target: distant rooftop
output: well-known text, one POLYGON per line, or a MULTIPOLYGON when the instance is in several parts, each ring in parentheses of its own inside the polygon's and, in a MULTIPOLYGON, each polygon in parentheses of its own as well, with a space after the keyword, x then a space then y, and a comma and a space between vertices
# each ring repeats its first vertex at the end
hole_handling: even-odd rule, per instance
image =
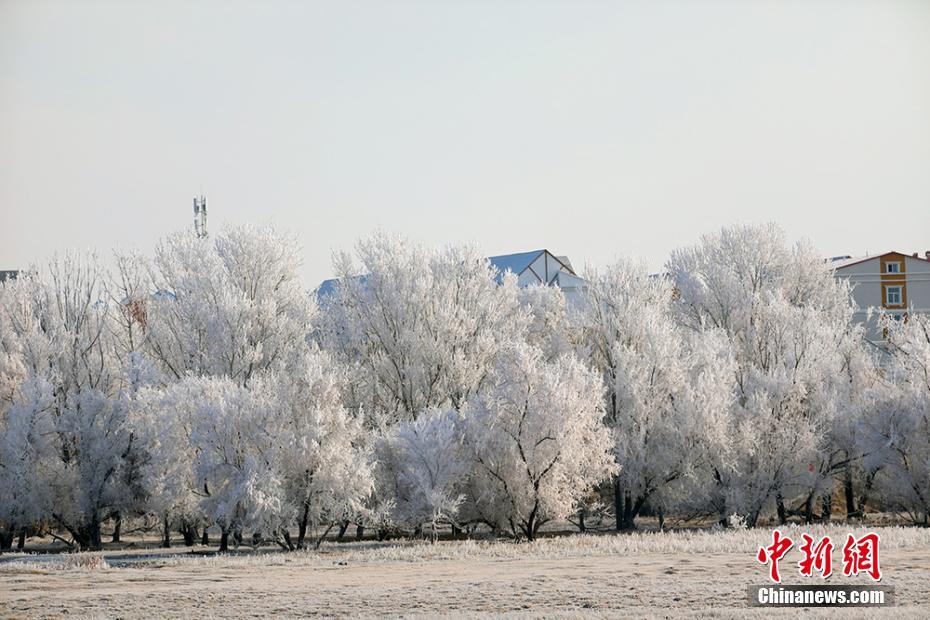
POLYGON ((890 254, 898 254, 907 257, 925 261, 930 260, 930 251, 926 252, 922 257, 919 253, 911 253, 892 251, 876 254, 871 254, 855 257, 846 255, 833 257, 826 259, 827 265, 832 269, 839 269, 851 266, 863 262, 875 259, 890 254))
POLYGON ((504 273, 510 271, 517 275, 519 275, 527 269, 543 254, 548 254, 569 271, 572 275, 576 275, 570 262, 566 256, 557 256, 545 249, 539 249, 539 250, 503 255, 489 257, 490 264, 499 272, 495 279, 500 282, 504 273))
POLYGON ((532 251, 488 257, 491 264, 501 275, 508 271, 519 274, 527 268, 544 250, 536 250, 532 251))
POLYGON ((853 257, 854 256, 838 256, 827 259, 827 264, 833 269, 837 269, 849 266, 861 262, 873 259, 880 255, 869 255, 853 257))
MULTIPOLYGON (((317 287, 316 294, 318 301, 329 296, 334 293, 337 285, 340 282, 340 278, 334 278, 325 280, 317 287)), ((368 276, 364 275, 355 276, 363 285, 368 276)))
MULTIPOLYGON (((499 284, 502 280, 503 274, 509 271, 519 276, 535 262, 542 254, 547 253, 565 268, 572 276, 576 275, 570 262, 566 256, 557 256, 544 249, 488 257, 488 260, 497 273, 495 279, 499 284)), ((332 294, 339 282, 339 278, 331 278, 323 281, 316 289, 317 300, 320 300, 332 294)), ((364 281, 365 275, 357 276, 364 281)))

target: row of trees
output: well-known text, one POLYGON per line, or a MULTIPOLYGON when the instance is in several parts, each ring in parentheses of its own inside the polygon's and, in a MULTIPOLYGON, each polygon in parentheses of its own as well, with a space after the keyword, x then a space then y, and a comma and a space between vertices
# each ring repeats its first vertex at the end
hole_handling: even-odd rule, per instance
POLYGON ((106 274, 92 257, 70 256, 0 287, 0 542, 6 548, 33 531, 71 539, 80 548, 99 548, 103 522, 151 520, 160 524, 167 544, 175 530, 191 545, 214 526, 223 549, 247 533, 291 549, 305 546, 312 527, 426 533, 482 527, 532 540, 549 520, 572 518, 583 529, 592 517, 610 515, 618 529, 634 528, 642 514, 741 517, 754 526, 762 516, 829 518, 835 491, 845 498, 847 515, 861 513, 867 505, 902 511, 922 523, 930 510, 930 324, 923 316, 888 326, 888 347, 870 346, 853 320, 849 292, 808 245, 786 245, 779 229, 771 226, 727 228, 673 254, 662 277, 651 276, 642 264, 627 260, 588 274, 589 285, 581 298, 569 300, 555 287, 518 288, 513 274, 500 274, 470 245, 432 250, 386 235, 374 235, 334 261, 340 284, 318 300, 298 279, 299 249, 294 239, 267 229, 239 228, 209 240, 179 233, 161 242, 151 257, 123 253, 106 274))

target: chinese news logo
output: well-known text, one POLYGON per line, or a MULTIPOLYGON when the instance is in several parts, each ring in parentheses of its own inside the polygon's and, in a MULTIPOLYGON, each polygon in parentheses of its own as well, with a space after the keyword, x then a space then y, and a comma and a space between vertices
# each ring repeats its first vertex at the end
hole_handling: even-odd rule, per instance
MULTIPOLYGON (((842 574, 846 576, 867 575, 874 581, 879 582, 882 577, 879 558, 879 535, 875 533, 868 533, 858 538, 849 533, 842 549, 842 574)), ((803 543, 799 548, 803 557, 798 563, 799 571, 802 576, 811 577, 816 573, 825 580, 834 572, 832 559, 834 544, 829 535, 815 542, 813 538, 807 534, 802 534, 803 543)), ((779 563, 794 545, 794 541, 775 529, 772 534, 772 544, 759 548, 756 561, 769 566, 769 578, 776 583, 781 583, 779 563)))

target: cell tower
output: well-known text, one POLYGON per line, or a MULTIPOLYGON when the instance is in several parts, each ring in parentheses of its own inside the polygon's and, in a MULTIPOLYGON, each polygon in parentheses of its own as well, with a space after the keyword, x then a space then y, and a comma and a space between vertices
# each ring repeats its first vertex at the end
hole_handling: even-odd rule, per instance
POLYGON ((194 219, 194 225, 195 233, 198 238, 204 238, 208 236, 207 227, 207 202, 204 195, 200 195, 199 197, 194 197, 193 201, 194 219))

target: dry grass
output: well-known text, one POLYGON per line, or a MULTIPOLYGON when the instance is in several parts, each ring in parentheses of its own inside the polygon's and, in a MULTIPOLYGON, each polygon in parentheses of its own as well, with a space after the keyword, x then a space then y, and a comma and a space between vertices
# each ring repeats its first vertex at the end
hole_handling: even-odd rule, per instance
MULTIPOLYGON (((193 555, 182 549, 110 551, 101 554, 29 556, 18 554, 0 557, 0 578, 5 612, 16 617, 51 617, 55 616, 147 618, 161 617, 354 616, 456 617, 491 616, 538 617, 767 617, 790 614, 747 607, 746 586, 766 583, 765 569, 753 559, 758 546, 769 541, 769 530, 705 531, 554 537, 527 544, 467 541, 432 544, 415 542, 325 544, 319 552, 193 555)), ((845 617, 930 617, 930 530, 911 528, 880 528, 884 584, 897 587, 898 607, 841 614, 845 617)), ((783 530, 844 538, 848 531, 860 532, 864 529, 817 525, 783 530)), ((804 617, 837 617, 839 610, 801 610, 804 617)), ((787 562, 782 567, 788 583, 803 581, 787 562)), ((835 583, 854 582, 841 576, 835 583)))

